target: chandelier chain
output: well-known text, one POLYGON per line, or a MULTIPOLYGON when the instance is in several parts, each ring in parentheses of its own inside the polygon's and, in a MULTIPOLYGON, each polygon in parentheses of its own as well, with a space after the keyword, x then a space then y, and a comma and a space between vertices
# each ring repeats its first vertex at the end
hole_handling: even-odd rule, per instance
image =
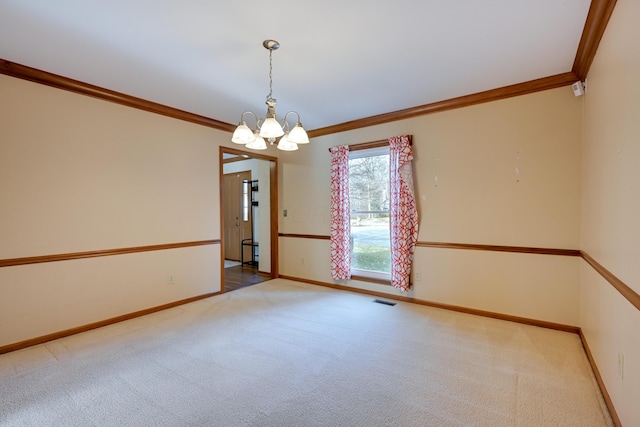
POLYGON ((273 50, 269 48, 269 89, 270 87, 269 93, 267 97, 267 101, 272 99, 272 56, 273 50))

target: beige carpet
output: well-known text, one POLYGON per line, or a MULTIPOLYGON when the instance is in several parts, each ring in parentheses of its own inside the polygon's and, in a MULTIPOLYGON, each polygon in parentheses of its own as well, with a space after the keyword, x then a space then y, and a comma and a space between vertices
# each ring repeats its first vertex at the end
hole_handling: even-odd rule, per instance
POLYGON ((0 426, 479 426, 604 426, 612 425, 577 335, 405 303, 389 306, 375 303, 372 297, 278 279, 144 317, 0 356, 0 426))

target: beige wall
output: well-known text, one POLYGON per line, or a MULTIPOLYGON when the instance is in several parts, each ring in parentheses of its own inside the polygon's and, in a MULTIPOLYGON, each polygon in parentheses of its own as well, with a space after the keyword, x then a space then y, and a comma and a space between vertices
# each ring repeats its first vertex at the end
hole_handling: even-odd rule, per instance
MULTIPOLYGON (((287 209, 289 216, 280 218, 282 233, 329 235, 329 146, 373 141, 401 134, 412 134, 415 158, 414 168, 421 221, 419 240, 430 241, 554 248, 578 249, 580 236, 580 157, 581 99, 574 97, 570 87, 543 92, 314 139, 311 144, 294 153, 281 155, 281 209, 287 209)), ((417 248, 414 270, 422 272, 422 278, 407 295, 416 298, 578 326, 579 261, 576 257, 417 248)), ((281 237, 281 274, 328 282, 328 241, 281 237)), ((386 286, 349 282, 354 287, 398 293, 386 286)))
MULTIPOLYGON (((588 77, 588 92, 584 98, 583 142, 582 249, 634 290, 640 294, 640 264, 638 260, 640 236, 640 163, 640 52, 637 41, 640 37, 640 30, 636 19, 640 14, 640 3, 636 1, 619 0, 600 45, 588 77)), ((608 283, 583 262, 581 279, 580 324, 622 422, 626 426, 638 425, 640 419, 640 312, 626 300, 608 283), (618 353, 624 354, 624 370, 622 379, 618 374, 618 353)))
MULTIPOLYGON (((227 133, 33 83, 0 75, 0 130, 0 259, 4 259, 150 245, 220 239, 218 146, 229 138, 227 133)), ((0 268, 0 346, 178 300, 220 290, 220 244, 82 260, 0 268), (167 275, 173 275, 175 284, 168 285, 167 275)))

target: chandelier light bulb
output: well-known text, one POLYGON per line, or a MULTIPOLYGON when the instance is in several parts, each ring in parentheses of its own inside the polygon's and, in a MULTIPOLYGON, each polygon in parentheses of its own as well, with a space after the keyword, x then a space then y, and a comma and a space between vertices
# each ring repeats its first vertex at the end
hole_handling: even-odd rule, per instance
POLYGON ((288 132, 283 135, 278 144, 277 147, 279 150, 288 151, 293 151, 298 150, 298 145, 294 142, 291 141, 289 137, 290 136, 290 132, 288 132))
POLYGON ((297 144, 305 144, 309 143, 309 139, 307 134, 300 122, 298 122, 290 132, 288 139, 293 142, 297 144))
POLYGON ((250 149, 259 150, 265 150, 267 149, 267 145, 265 141, 256 131, 254 140, 246 144, 246 147, 250 149))
POLYGON ((238 144, 246 144, 255 141, 255 136, 253 132, 246 124, 244 120, 235 130, 232 137, 232 142, 238 144))
POLYGON ((260 128, 260 136, 267 139, 280 137, 280 136, 284 135, 284 131, 282 125, 280 125, 274 117, 266 118, 264 122, 260 128))

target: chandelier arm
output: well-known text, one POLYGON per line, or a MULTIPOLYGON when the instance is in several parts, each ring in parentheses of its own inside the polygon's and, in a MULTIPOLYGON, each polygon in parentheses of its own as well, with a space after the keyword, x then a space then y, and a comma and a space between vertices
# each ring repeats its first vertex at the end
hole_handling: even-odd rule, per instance
POLYGON ((286 122, 287 127, 291 127, 288 124, 287 118, 289 114, 295 114, 297 117, 297 123, 300 123, 300 115, 295 111, 290 111, 286 113, 281 123, 284 128, 286 122))
POLYGON ((256 127, 259 127, 259 123, 260 121, 258 117, 254 112, 250 111, 246 111, 242 113, 241 118, 241 122, 245 122, 245 114, 249 114, 253 115, 256 121, 256 127))
POLYGON ((297 122, 300 122, 300 116, 298 112, 292 110, 292 111, 287 112, 284 117, 285 122, 286 120, 288 115, 291 114, 295 114, 297 117, 297 122))

